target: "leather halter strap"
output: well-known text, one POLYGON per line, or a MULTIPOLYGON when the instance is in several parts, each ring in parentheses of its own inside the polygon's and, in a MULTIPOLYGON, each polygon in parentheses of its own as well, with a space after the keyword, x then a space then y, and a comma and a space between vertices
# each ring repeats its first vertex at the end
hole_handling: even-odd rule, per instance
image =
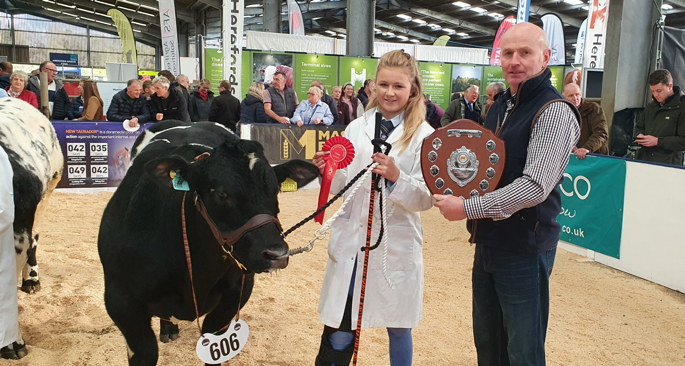
POLYGON ((270 223, 276 224, 282 236, 281 224, 277 218, 268 214, 258 214, 249 219, 246 223, 236 230, 229 233, 222 233, 218 228, 214 222, 209 216, 207 211, 199 195, 195 192, 194 197, 194 203, 196 208, 206 221, 212 232, 215 238, 221 245, 223 250, 227 253, 232 255, 233 245, 241 239, 247 233, 270 223))

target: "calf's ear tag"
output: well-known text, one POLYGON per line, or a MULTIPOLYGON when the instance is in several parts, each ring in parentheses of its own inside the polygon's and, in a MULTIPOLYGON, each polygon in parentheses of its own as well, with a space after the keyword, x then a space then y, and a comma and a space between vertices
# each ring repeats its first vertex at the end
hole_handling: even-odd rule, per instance
POLYGON ((245 345, 249 335, 249 327, 242 319, 237 321, 233 320, 224 334, 218 336, 210 333, 203 334, 198 341, 196 347, 196 354, 201 361, 208 364, 217 364, 225 362, 239 354, 245 345))
POLYGON ((172 179, 172 183, 173 187, 175 190, 184 191, 189 191, 189 186, 187 181, 185 181, 177 171, 170 171, 169 175, 172 179))

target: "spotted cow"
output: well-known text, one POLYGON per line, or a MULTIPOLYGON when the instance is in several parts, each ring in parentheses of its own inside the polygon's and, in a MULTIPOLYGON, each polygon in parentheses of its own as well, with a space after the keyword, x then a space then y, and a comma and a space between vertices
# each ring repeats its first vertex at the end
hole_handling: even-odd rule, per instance
MULTIPOLYGON (((47 204, 47 199, 61 178, 63 166, 63 155, 53 127, 49 120, 34 107, 24 101, 14 98, 1 98, 0 103, 0 146, 8 155, 13 172, 13 183, 15 210, 13 226, 17 268, 17 273, 21 272, 22 278, 21 290, 30 293, 40 290, 36 252, 39 236, 40 222, 47 204)), ((11 358, 10 350, 3 348, 2 355, 11 358)))
POLYGON ((273 167, 269 164, 259 143, 240 139, 222 125, 208 122, 189 123, 165 121, 154 125, 139 136, 132 149, 132 163, 123 180, 108 204, 102 218, 98 240, 98 249, 104 272, 106 310, 126 339, 129 365, 155 366, 158 358, 158 345, 151 327, 151 317, 161 318, 161 341, 176 339, 179 330, 171 325, 179 320, 193 321, 196 317, 194 302, 195 297, 200 316, 207 314, 202 325, 202 332, 216 332, 227 325, 249 298, 254 284, 254 274, 284 268, 288 261, 288 247, 282 235, 282 229, 276 216, 279 212, 277 196, 281 182, 290 176, 300 187, 320 175, 315 165, 302 161, 292 161, 273 167), (187 265, 184 244, 184 236, 192 263, 192 280, 187 265))

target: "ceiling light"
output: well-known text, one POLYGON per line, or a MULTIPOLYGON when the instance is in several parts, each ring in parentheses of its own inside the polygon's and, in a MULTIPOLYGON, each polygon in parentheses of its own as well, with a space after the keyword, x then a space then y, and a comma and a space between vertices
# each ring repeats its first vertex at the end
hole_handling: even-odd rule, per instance
POLYGON ((442 30, 446 33, 451 34, 455 34, 456 32, 455 30, 447 28, 443 28, 442 30))
POLYGON ((138 10, 137 13, 151 17, 157 17, 157 15, 152 14, 138 10))
POLYGON ((61 14, 61 11, 49 8, 45 8, 45 10, 61 14))
POLYGON ((158 12, 158 8, 153 7, 145 5, 140 4, 139 6, 142 8, 151 10, 156 12, 157 10, 158 12))
POLYGON ((420 41, 416 39, 411 39, 410 42, 416 43, 420 43, 420 41))
POLYGON ((346 38, 346 35, 344 34, 338 34, 339 37, 346 38))
POLYGON ((408 40, 408 37, 401 35, 400 35, 396 37, 404 41, 408 40))
POLYGON ((667 4, 663 4, 661 7, 662 10, 671 10, 674 8, 671 5, 667 4))
POLYGON ((502 19, 505 17, 501 14, 497 13, 488 13, 487 15, 496 19, 502 19))
POLYGON ((440 30, 442 27, 440 25, 434 24, 428 24, 428 27, 432 28, 434 30, 440 30))
POLYGON ((96 3, 102 4, 104 5, 111 6, 109 7, 113 6, 113 4, 98 0, 92 0, 96 3))
POLYGON ((251 5, 247 5, 244 7, 249 8, 254 8, 261 7, 261 4, 253 4, 251 5))
POLYGON ((329 34, 333 36, 337 35, 337 33, 333 31, 327 30, 325 30, 325 33, 329 34))
POLYGON ((468 9, 472 11, 480 14, 487 13, 487 10, 484 9, 479 7, 474 7, 472 8, 468 9))
POLYGON ((583 1, 579 0, 564 0, 562 1, 570 5, 579 5, 583 4, 583 1))
POLYGON ((143 27, 147 26, 146 24, 131 20, 131 23, 136 25, 143 26, 143 27))
POLYGON ((380 29, 376 28, 374 28, 374 31, 377 33, 382 33, 382 31, 380 29))
POLYGON ((587 11, 589 10, 589 9, 588 5, 585 5, 580 8, 587 11))
POLYGON ((412 22, 414 22, 421 25, 426 25, 427 23, 427 22, 421 19, 412 19, 412 22))
POLYGON ((468 33, 460 32, 455 34, 462 37, 468 37, 469 35, 468 33))
POLYGON ((393 38, 397 36, 394 33, 390 32, 386 32, 384 33, 383 34, 383 35, 388 37, 393 38))
POLYGON ((134 31, 132 32, 143 33, 141 31, 136 29, 131 29, 134 31))
POLYGON ((55 3, 56 5, 61 6, 67 8, 74 9, 77 7, 74 5, 70 5, 58 3, 55 3))
POLYGON ((397 17, 401 18, 408 21, 412 19, 412 17, 405 14, 398 14, 397 17))
POLYGON ((471 6, 470 4, 460 1, 455 1, 457 2, 453 2, 452 4, 458 7, 465 8, 467 8, 471 6))
POLYGON ((315 17, 311 19, 314 21, 316 21, 321 19, 324 17, 315 17))

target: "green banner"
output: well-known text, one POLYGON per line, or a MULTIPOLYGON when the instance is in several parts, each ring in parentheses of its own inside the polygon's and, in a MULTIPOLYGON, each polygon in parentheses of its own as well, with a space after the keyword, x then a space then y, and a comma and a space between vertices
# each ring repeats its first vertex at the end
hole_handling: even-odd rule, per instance
POLYGON ((333 87, 338 85, 338 56, 329 56, 302 54, 298 54, 295 58, 295 82, 294 84, 295 90, 298 95, 299 100, 307 99, 307 93, 313 80, 320 80, 324 85, 328 94, 330 94, 333 87))
POLYGON ((210 81, 211 89, 218 96, 218 88, 219 84, 223 79, 223 55, 221 49, 209 48, 205 48, 204 69, 204 77, 210 81))
MULTIPOLYGON (((507 82, 505 81, 503 72, 501 66, 484 66, 484 85, 485 89, 489 84, 496 82, 504 82, 508 89, 509 86, 507 82)), ((483 90, 483 94, 485 94, 485 90, 483 90)))
POLYGON ((347 83, 351 83, 354 87, 355 92, 362 87, 365 80, 370 79, 375 80, 376 76, 376 71, 378 63, 377 59, 350 57, 340 57, 339 62, 339 82, 341 86, 347 83))
POLYGON ((249 87, 252 82, 252 52, 243 50, 242 55, 242 69, 241 74, 242 72, 241 83, 242 95, 236 95, 237 98, 241 100, 245 97, 248 92, 249 87))
POLYGON ((449 106, 451 93, 451 66, 447 64, 427 62, 420 62, 420 71, 422 79, 424 94, 426 94, 429 100, 437 104, 442 108, 445 109, 449 106))
POLYGON ((559 188, 562 194, 562 210, 557 219, 561 227, 560 240, 592 250, 619 259, 623 215, 626 172, 626 164, 624 160, 590 156, 583 160, 572 155, 559 188))
POLYGON ((563 86, 564 76, 565 67, 563 66, 550 66, 549 68, 551 72, 552 75, 550 80, 552 85, 560 92, 564 91, 563 90, 563 86))

